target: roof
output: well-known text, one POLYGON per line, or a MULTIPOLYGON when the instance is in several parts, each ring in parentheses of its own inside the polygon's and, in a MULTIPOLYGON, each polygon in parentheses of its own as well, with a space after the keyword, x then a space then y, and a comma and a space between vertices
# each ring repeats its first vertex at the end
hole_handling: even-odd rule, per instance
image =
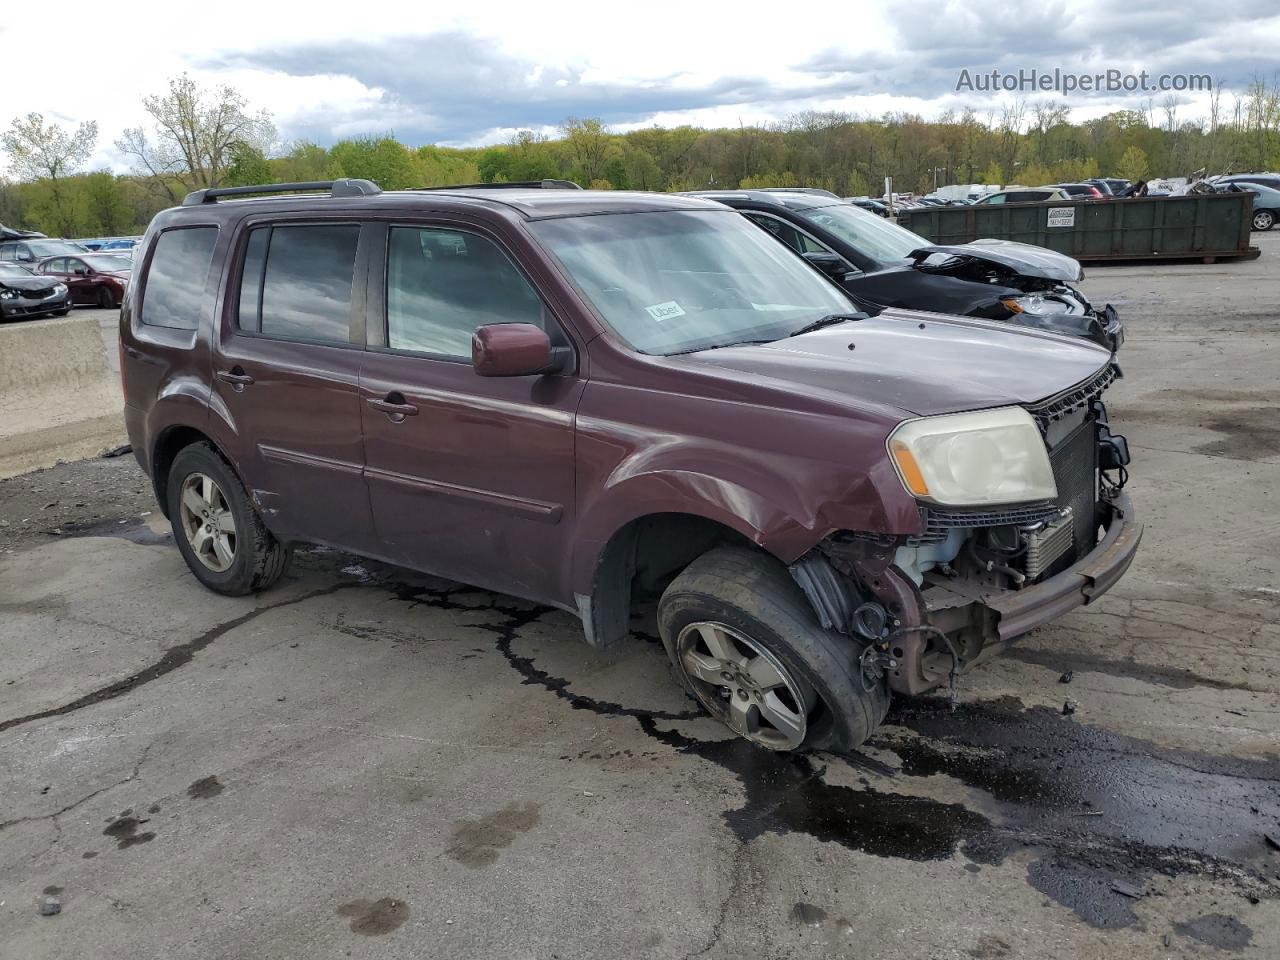
POLYGON ((203 220, 237 219, 248 211, 267 213, 328 210, 344 214, 368 210, 390 210, 416 212, 479 208, 526 220, 618 213, 635 213, 680 210, 705 210, 724 209, 717 204, 677 194, 618 191, 579 190, 512 187, 499 189, 458 187, 423 190, 390 191, 358 196, 337 196, 316 192, 220 199, 216 202, 195 203, 172 208, 161 215, 166 220, 196 218, 203 220))
POLYGON ((713 205, 686 195, 630 191, 530 189, 515 188, 498 190, 490 189, 474 190, 432 189, 428 194, 409 191, 389 194, 398 197, 454 197, 507 206, 521 212, 527 219, 534 219, 615 213, 632 213, 677 210, 713 210, 713 205))
POLYGON ((691 191, 683 196, 708 199, 735 205, 732 201, 749 201, 763 206, 784 207, 790 209, 802 210, 850 203, 849 201, 814 194, 789 192, 739 189, 741 190, 730 190, 691 191))

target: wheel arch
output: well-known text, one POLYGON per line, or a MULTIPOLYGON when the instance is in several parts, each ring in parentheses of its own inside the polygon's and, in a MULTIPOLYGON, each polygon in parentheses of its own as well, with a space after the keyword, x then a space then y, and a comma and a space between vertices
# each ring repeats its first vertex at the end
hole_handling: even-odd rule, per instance
POLYGON ((176 423, 165 428, 157 437, 152 447, 150 460, 152 481, 157 500, 164 516, 169 519, 169 507, 166 494, 170 470, 175 458, 182 449, 197 443, 208 443, 231 465, 231 469, 240 475, 233 461, 219 443, 205 430, 183 423, 176 423))
POLYGON ((652 512, 633 517, 616 529, 595 555, 588 592, 575 592, 575 599, 588 641, 594 647, 601 649, 617 644, 628 635, 631 612, 636 599, 660 595, 663 587, 699 556, 718 546, 732 545, 767 553, 754 539, 745 524, 728 522, 705 513, 669 510, 652 512))

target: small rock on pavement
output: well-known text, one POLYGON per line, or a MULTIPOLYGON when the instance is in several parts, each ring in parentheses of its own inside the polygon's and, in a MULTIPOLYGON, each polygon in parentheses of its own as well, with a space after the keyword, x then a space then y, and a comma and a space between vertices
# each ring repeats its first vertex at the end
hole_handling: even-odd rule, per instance
POLYGON ((1073 671, 1068 670, 1059 677, 1059 683, 1064 684, 1069 684, 1073 678, 1073 671))
POLYGON ((1075 701, 1069 699, 1064 702, 1061 712, 1063 716, 1068 716, 1074 714, 1076 711, 1077 705, 1075 701))
POLYGON ((57 897, 49 896, 41 899, 39 906, 39 913, 43 916, 52 916, 60 913, 62 908, 61 901, 57 897))

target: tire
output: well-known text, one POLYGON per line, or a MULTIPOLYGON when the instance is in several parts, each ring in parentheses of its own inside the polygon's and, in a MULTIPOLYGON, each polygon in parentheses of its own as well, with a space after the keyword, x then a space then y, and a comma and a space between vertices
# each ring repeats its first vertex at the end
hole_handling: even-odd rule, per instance
POLYGON ((865 741, 884 719, 890 700, 885 680, 864 683, 858 660, 862 645, 852 639, 821 628, 804 594, 779 562, 762 552, 728 547, 714 549, 697 558, 674 579, 658 601, 660 635, 679 681, 713 715, 741 736, 773 750, 821 749, 839 752, 853 749, 865 741), (737 654, 760 652, 736 670, 715 651, 725 647, 725 639, 737 654), (726 669, 710 676, 719 689, 707 680, 707 671, 726 669), (770 715, 784 719, 782 724, 770 723, 770 715), (802 718, 802 729, 790 721, 802 718))
POLYGON ((1259 231, 1267 231, 1273 228, 1276 221, 1276 216, 1274 211, 1268 210, 1258 210, 1253 213, 1252 224, 1253 229, 1259 231))
POLYGON ((110 291, 106 286, 101 286, 98 292, 98 306, 105 309, 112 309, 116 307, 115 301, 110 291))
POLYGON ((70 312, 71 308, 69 306, 65 308, 60 310, 54 311, 53 316, 62 317, 67 316, 70 312))
POLYGON ((289 564, 291 550, 268 531, 254 507, 242 483, 229 464, 210 443, 202 442, 185 447, 174 458, 167 481, 166 500, 176 543, 193 574, 209 589, 222 594, 236 596, 267 589, 280 579, 289 564), (184 508, 184 496, 189 492, 198 494, 211 492, 206 480, 212 484, 212 495, 202 497, 208 509, 208 516, 196 516, 190 501, 184 508), (190 529, 194 518, 196 530, 190 529))

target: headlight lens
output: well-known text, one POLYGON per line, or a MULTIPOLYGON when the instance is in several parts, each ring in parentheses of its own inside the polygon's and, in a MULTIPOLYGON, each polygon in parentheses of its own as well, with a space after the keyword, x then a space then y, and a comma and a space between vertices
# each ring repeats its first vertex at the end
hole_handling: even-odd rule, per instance
POLYGON ((945 506, 975 506, 1055 499, 1058 492, 1043 439, 1030 414, 1020 406, 930 417, 903 422, 888 437, 888 450, 903 483, 915 497, 945 506))
POLYGON ((1084 312, 1078 304, 1071 302, 1065 298, 1042 294, 1030 294, 1019 297, 1007 297, 1002 299, 1001 303, 1014 314, 1025 313, 1033 315, 1068 314, 1074 314, 1084 312))
POLYGON ((0 299, 17 299, 20 295, 19 291, 12 289, 4 288, 6 289, 0 289, 0 299))

